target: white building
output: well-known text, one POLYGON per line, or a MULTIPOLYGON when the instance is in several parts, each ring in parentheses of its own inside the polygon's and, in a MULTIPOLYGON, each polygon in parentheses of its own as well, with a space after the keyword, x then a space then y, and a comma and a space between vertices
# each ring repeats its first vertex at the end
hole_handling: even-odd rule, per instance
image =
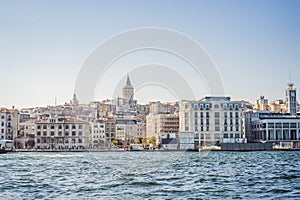
POLYGON ((300 147, 300 117, 292 115, 284 114, 267 113, 255 112, 249 114, 253 117, 247 122, 250 123, 250 131, 247 131, 249 140, 252 142, 257 142, 264 141, 268 142, 277 143, 284 141, 294 142, 295 146, 298 143, 300 147))
POLYGON ((50 118, 46 120, 39 121, 35 123, 35 148, 58 149, 73 149, 90 148, 90 135, 89 126, 88 122, 80 120, 73 118, 68 118, 50 118))
POLYGON ((102 148, 106 146, 108 146, 111 144, 107 144, 107 140, 105 132, 105 121, 102 119, 98 119, 100 120, 95 120, 95 121, 91 123, 91 127, 92 143, 92 147, 95 148, 102 148))
POLYGON ((196 134, 196 138, 199 138, 199 141, 195 140, 196 148, 199 144, 199 148, 206 146, 212 146, 217 145, 221 143, 226 143, 241 142, 242 134, 242 112, 241 103, 236 101, 231 101, 230 97, 206 97, 198 101, 184 101, 186 100, 180 102, 180 108, 179 117, 180 121, 179 128, 179 132, 191 132, 196 134))
POLYGON ((0 139, 5 139, 12 140, 15 138, 16 138, 18 130, 18 110, 14 109, 12 109, 0 108, 0 139))

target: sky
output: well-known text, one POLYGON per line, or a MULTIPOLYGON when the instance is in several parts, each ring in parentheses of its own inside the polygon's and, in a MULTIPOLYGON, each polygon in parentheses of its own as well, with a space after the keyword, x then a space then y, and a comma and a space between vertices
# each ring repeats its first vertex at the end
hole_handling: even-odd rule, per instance
MULTIPOLYGON (((177 31, 191 38, 203 47, 215 64, 222 79, 226 94, 237 100, 247 100, 253 103, 262 95, 271 100, 284 99, 284 92, 290 79, 294 82, 295 86, 300 88, 300 1, 296 0, 199 0, 166 0, 162 1, 144 0, 94 1, 66 0, 62 1, 56 0, 0 0, 0 107, 29 107, 53 105, 56 98, 59 105, 70 100, 75 90, 76 81, 82 67, 89 55, 103 42, 116 35, 129 30, 146 27, 157 27, 177 31)), ((167 101, 179 100, 167 87, 148 84, 136 91, 135 97, 141 104, 156 100, 167 101)), ((100 100, 112 97, 111 93, 115 90, 117 85, 125 81, 126 74, 135 75, 135 71, 127 71, 122 67, 122 72, 117 76, 108 76, 110 82, 103 86, 101 91, 95 91, 94 100, 100 100)), ((145 56, 148 60, 144 64, 150 64, 149 56, 155 62, 172 59, 163 53, 159 55, 155 52, 142 52, 143 56, 137 53, 128 57, 131 62, 145 56)), ((111 74, 118 72, 125 63, 131 63, 125 60, 114 67, 111 74)), ((201 91, 196 94, 197 98, 206 95, 207 91, 204 87, 201 91)), ((174 79, 174 87, 179 86, 180 82, 174 79)), ((130 77, 134 87, 135 77, 130 77)), ((174 58, 174 63, 181 63, 174 58)), ((200 79, 199 88, 203 87, 200 79)), ((172 66, 172 61, 167 64, 172 66)))

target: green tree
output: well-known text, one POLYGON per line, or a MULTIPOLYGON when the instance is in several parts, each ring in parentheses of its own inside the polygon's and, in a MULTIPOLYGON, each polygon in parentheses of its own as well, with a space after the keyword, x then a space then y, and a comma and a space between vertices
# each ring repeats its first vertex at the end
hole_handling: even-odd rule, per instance
POLYGON ((154 146, 156 146, 156 138, 157 137, 154 136, 150 137, 149 142, 151 144, 154 146))
POLYGON ((115 147, 118 143, 118 141, 117 140, 113 140, 112 143, 115 147))

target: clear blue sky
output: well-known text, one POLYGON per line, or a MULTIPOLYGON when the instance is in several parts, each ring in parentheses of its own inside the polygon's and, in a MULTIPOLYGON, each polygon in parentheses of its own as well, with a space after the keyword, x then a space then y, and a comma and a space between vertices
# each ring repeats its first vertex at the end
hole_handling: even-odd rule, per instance
POLYGON ((0 106, 11 107, 39 106, 53 104, 56 96, 59 104, 69 100, 72 96, 77 75, 84 61, 95 47, 111 36, 130 29, 145 27, 159 27, 177 30, 191 37, 203 46, 217 65, 223 79, 226 93, 234 99, 244 99, 253 102, 262 94, 270 100, 284 98, 284 91, 289 80, 289 72, 296 87, 300 88, 300 1, 296 0, 218 0, 203 1, 173 0, 155 1, 151 0, 89 1, 58 1, 52 0, 34 1, 26 0, 22 1, 6 0, 0 0, 0 92, 0 106))

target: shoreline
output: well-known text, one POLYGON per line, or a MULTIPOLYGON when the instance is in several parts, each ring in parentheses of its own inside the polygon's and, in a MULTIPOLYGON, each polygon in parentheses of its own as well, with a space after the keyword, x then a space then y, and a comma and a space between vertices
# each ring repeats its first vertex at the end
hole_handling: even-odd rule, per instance
POLYGON ((300 151, 300 149, 274 149, 254 150, 214 150, 189 150, 143 150, 139 151, 127 150, 119 149, 121 150, 91 150, 87 149, 77 150, 46 150, 24 149, 17 149, 12 151, 8 151, 5 153, 9 153, 30 152, 39 152, 37 153, 46 152, 51 152, 55 153, 66 152, 74 153, 85 152, 92 152, 90 153, 99 152, 207 152, 211 151, 216 152, 248 152, 267 151, 300 151))

